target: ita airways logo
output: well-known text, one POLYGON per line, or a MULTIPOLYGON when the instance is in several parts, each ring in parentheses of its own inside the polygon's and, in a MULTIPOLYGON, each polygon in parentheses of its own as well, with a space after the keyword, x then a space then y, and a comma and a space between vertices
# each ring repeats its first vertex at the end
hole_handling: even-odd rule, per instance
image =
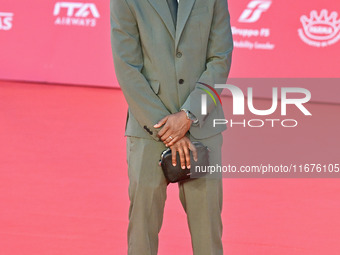
POLYGON ((298 29, 298 33, 301 39, 307 44, 311 46, 318 47, 324 47, 329 46, 336 43, 340 40, 340 19, 338 19, 338 13, 334 11, 329 14, 328 10, 322 9, 319 15, 316 10, 310 11, 310 16, 308 17, 305 15, 301 16, 300 20, 302 24, 303 28, 298 29))
POLYGON ((53 15, 56 16, 55 25, 78 26, 95 27, 97 19, 101 17, 96 6, 94 3, 69 2, 57 2, 54 7, 53 15))
POLYGON ((13 19, 14 14, 13 13, 5 12, 0 12, 0 30, 6 30, 4 31, 12 29, 12 25, 13 19))
POLYGON ((253 0, 248 3, 247 7, 243 12, 239 18, 238 21, 242 23, 253 23, 258 21, 263 13, 267 11, 270 7, 272 3, 272 1, 270 0, 253 0))

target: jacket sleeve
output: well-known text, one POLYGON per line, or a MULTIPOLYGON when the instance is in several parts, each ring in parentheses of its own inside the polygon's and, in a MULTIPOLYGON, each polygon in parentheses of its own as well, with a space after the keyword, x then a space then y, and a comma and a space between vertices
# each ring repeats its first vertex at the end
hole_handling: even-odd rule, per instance
POLYGON ((111 41, 112 51, 116 76, 128 104, 130 110, 139 123, 154 139, 158 141, 157 131, 153 126, 161 119, 170 113, 159 98, 152 89, 149 83, 141 72, 143 65, 143 58, 138 27, 136 20, 126 1, 127 0, 110 0, 111 41))
MULTIPOLYGON (((206 118, 213 109, 214 111, 215 103, 209 95, 207 98, 207 115, 201 115, 201 95, 207 93, 203 90, 207 90, 215 97, 215 101, 219 102, 212 90, 206 86, 202 85, 202 83, 208 85, 213 88, 215 84, 225 84, 229 74, 231 63, 233 46, 233 42, 230 24, 230 18, 227 0, 216 0, 214 7, 214 14, 211 26, 208 42, 206 65, 206 69, 201 75, 194 90, 189 95, 187 99, 181 108, 187 109, 194 114, 199 121, 199 125, 201 128, 206 118)), ((219 96, 220 96, 223 89, 215 89, 219 96)))

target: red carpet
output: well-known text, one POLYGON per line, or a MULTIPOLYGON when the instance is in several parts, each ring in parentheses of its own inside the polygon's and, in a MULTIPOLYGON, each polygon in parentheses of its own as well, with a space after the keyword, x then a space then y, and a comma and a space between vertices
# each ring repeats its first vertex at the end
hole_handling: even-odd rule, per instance
MULTIPOLYGON (((0 255, 125 255, 127 248, 126 235, 128 219, 127 168, 125 153, 124 129, 127 106, 120 90, 70 86, 0 82, 0 255)), ((340 255, 340 245, 338 241, 340 234, 340 183, 339 179, 224 179, 224 206, 223 210, 224 230, 223 242, 226 255, 340 255)), ((276 152, 288 151, 284 156, 284 162, 301 158, 307 160, 315 158, 321 150, 324 160, 339 159, 339 105, 310 104, 310 109, 313 113, 313 119, 308 120, 306 125, 314 125, 316 132, 305 133, 306 128, 302 125, 294 139, 287 139, 292 131, 250 130, 244 137, 241 129, 231 129, 224 133, 225 155, 233 162, 253 162, 260 152, 267 153, 276 163, 284 155, 276 152), (309 152, 293 153, 291 149, 303 136, 314 137, 309 152), (336 117, 336 122, 329 122, 327 126, 321 124, 328 116, 336 117), (266 145, 275 141, 280 145, 276 151, 266 145), (268 136, 260 134, 268 131, 268 136)), ((177 184, 169 187, 163 227, 160 236, 159 255, 192 255, 186 220, 178 198, 177 184)), ((265 105, 266 100, 257 100, 258 104, 265 105)))

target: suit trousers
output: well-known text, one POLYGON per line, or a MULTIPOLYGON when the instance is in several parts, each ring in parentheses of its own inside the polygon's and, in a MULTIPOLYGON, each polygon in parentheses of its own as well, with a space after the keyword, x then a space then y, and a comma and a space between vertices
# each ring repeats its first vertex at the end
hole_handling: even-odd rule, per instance
MULTIPOLYGON (((130 203, 129 212, 128 241, 128 255, 156 255, 158 250, 158 235, 162 225, 164 208, 166 199, 166 191, 168 183, 163 174, 159 162, 161 152, 166 148, 162 142, 158 142, 153 139, 146 139, 137 137, 127 136, 127 153, 130 203)), ((191 242, 194 255, 222 255, 223 251, 221 238, 222 236, 222 222, 221 218, 222 202, 222 180, 221 175, 213 178, 206 177, 178 183, 180 200, 186 214, 191 237, 191 242)), ((210 149, 210 165, 221 164, 221 150, 223 139, 221 134, 217 134, 212 137, 200 140, 190 138, 192 140, 200 141, 210 149)))

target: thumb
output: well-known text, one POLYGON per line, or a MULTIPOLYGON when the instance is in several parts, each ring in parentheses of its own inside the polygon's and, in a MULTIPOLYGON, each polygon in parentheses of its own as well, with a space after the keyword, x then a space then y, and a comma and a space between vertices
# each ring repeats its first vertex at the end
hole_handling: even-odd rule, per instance
POLYGON ((154 128, 158 128, 165 124, 168 118, 168 116, 165 117, 158 122, 158 123, 153 126, 154 128))

